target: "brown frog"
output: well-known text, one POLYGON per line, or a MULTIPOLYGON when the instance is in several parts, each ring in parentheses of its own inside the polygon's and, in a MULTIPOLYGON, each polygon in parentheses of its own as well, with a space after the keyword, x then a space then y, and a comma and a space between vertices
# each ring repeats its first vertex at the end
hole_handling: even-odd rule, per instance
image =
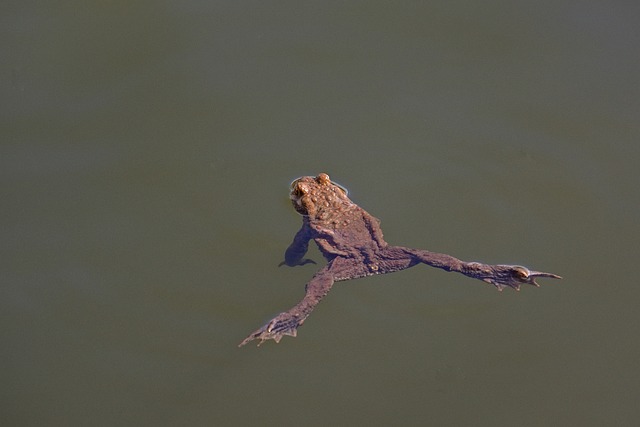
POLYGON ((558 275, 530 270, 523 266, 511 265, 489 265, 476 262, 464 262, 452 256, 418 249, 390 245, 384 240, 379 221, 350 200, 345 189, 331 181, 327 173, 321 173, 316 177, 307 176, 296 179, 291 185, 290 198, 296 211, 303 216, 302 226, 285 253, 285 259, 280 265, 296 266, 315 262, 304 258, 310 240, 314 240, 328 263, 316 273, 307 285, 304 298, 291 309, 278 315, 238 344, 242 346, 255 339, 260 339, 260 344, 269 338, 279 342, 284 335, 296 336, 297 330, 331 288, 334 282, 403 270, 422 263, 448 271, 458 272, 494 285, 501 292, 506 286, 519 290, 522 283, 539 286, 534 279, 538 277, 561 279, 558 275))

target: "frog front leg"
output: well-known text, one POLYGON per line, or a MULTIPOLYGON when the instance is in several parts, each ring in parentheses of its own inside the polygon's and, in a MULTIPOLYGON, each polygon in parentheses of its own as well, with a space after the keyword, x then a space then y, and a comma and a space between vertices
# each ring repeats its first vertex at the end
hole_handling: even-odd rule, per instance
POLYGON ((280 263, 279 266, 285 265, 290 266, 305 265, 303 264, 311 263, 316 264, 313 260, 304 258, 304 255, 307 254, 309 241, 313 237, 313 232, 308 222, 308 218, 304 216, 302 226, 285 252, 285 260, 280 263))

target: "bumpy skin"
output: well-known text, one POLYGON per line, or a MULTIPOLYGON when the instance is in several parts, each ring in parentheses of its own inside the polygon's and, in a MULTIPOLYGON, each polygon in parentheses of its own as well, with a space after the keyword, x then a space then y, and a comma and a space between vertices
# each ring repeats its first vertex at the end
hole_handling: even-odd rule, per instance
POLYGON ((489 265, 476 262, 464 262, 452 256, 423 250, 389 245, 385 242, 379 221, 349 199, 345 190, 331 181, 327 174, 322 173, 315 177, 302 177, 292 182, 290 196, 295 210, 303 216, 303 224, 285 253, 285 259, 281 265, 296 266, 314 262, 304 258, 310 240, 314 240, 328 262, 326 266, 319 270, 307 284, 304 298, 291 309, 278 315, 265 325, 248 336, 239 346, 243 346, 254 339, 259 339, 261 344, 266 340, 272 339, 279 342, 284 335, 296 336, 298 327, 303 323, 323 297, 328 293, 334 282, 353 279, 371 275, 389 273, 409 268, 420 263, 455 272, 493 284, 501 292, 506 286, 519 290, 521 284, 539 285, 535 282, 536 277, 562 278, 553 274, 529 270, 525 267, 514 265, 489 265))

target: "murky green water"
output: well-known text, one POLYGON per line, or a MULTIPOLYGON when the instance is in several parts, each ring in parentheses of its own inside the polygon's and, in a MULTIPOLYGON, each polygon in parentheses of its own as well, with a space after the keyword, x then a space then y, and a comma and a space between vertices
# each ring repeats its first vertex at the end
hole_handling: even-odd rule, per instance
POLYGON ((2 32, 0 186, 0 312, 2 328, 1 423, 8 426, 279 425, 472 425, 477 426, 636 425, 640 416, 636 398, 640 390, 637 263, 640 137, 640 35, 634 2, 451 2, 416 4, 376 2, 317 3, 191 2, 23 3, 5 6, 0 21, 2 32), (337 285, 292 340, 239 349, 235 345, 271 316, 296 304, 316 267, 276 268, 300 221, 287 200, 288 183, 295 177, 324 171, 349 188, 352 199, 381 219, 388 242, 451 253, 466 260, 522 264, 565 276, 563 281, 501 294, 488 285, 426 267, 337 285))

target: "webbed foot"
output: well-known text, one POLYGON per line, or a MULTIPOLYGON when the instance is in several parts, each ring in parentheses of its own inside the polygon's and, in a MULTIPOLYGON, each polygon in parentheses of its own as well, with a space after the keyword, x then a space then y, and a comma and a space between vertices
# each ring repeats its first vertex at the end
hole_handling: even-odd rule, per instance
POLYGON ((466 274, 494 285, 500 292, 507 286, 519 291, 521 284, 528 284, 538 287, 540 287, 535 278, 544 277, 558 279, 562 279, 562 277, 554 274, 530 270, 526 267, 515 265, 486 265, 478 263, 468 263, 467 265, 473 274, 466 274))
POLYGON ((258 346, 262 345, 263 342, 272 338, 277 344, 281 340, 283 336, 288 335, 294 337, 297 335, 297 328, 303 323, 304 319, 287 312, 283 313, 281 313, 259 329, 250 334, 247 338, 240 343, 238 347, 241 347, 255 339, 260 339, 258 346))
POLYGON ((286 260, 279 263, 278 267, 285 265, 293 267, 294 266, 299 266, 304 265, 309 263, 314 264, 316 264, 316 262, 311 259, 302 259, 302 260, 294 264, 288 264, 286 260))

